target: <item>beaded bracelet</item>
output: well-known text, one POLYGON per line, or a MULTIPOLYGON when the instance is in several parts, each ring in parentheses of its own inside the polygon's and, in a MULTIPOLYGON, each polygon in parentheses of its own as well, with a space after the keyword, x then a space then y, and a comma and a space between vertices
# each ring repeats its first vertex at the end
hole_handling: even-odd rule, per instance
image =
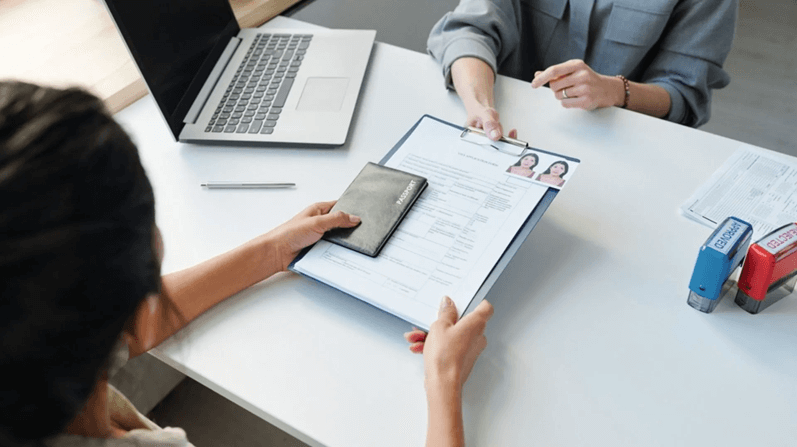
POLYGON ((625 76, 621 75, 616 75, 616 77, 622 80, 624 85, 625 94, 623 103, 622 108, 627 108, 629 102, 630 94, 629 82, 627 78, 625 76))

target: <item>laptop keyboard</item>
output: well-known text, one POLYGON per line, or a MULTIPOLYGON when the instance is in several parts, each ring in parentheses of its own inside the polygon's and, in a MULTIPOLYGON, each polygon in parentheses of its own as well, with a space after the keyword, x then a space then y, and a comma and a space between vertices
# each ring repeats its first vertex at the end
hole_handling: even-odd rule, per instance
POLYGON ((277 124, 287 97, 308 47, 312 38, 311 34, 258 34, 248 50, 244 59, 232 79, 204 132, 229 133, 272 134, 277 124))

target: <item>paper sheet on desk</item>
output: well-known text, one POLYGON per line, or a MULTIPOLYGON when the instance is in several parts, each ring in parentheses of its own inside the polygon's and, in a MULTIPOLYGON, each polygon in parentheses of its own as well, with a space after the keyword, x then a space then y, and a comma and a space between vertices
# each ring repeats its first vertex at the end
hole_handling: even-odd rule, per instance
POLYGON ((783 224, 797 221, 797 158, 792 157, 744 144, 681 206, 681 211, 688 217, 713 228, 729 216, 734 216, 747 221, 754 227, 754 241, 783 224))
MULTIPOLYGON (((385 165, 427 177, 429 185, 377 258, 371 258, 324 241, 319 242, 293 267, 298 271, 305 273, 401 318, 427 328, 436 318, 440 300, 445 295, 452 297, 461 315, 516 234, 548 189, 547 185, 506 172, 508 168, 518 162, 518 157, 461 140, 459 129, 428 119, 422 121, 385 165)), ((539 152, 538 174, 558 159, 556 155, 539 152)), ((569 179, 578 164, 570 161, 570 168, 564 179, 569 179)))

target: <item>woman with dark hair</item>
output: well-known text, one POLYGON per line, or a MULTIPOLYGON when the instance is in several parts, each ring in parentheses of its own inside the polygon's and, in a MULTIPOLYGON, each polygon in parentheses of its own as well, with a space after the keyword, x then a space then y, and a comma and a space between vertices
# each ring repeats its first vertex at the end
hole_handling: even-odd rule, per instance
POLYGON ((564 161, 557 161, 552 164, 541 174, 537 178, 537 180, 549 184, 560 187, 564 185, 565 181, 562 177, 569 171, 569 165, 564 161))
POLYGON ((533 168, 539 163, 539 159, 537 155, 533 153, 528 154, 524 155, 513 165, 508 168, 506 172, 517 175, 529 178, 533 178, 535 174, 533 168))
MULTIPOLYGON (((160 267, 164 247, 155 222, 154 195, 133 143, 96 97, 77 89, 59 90, 21 83, 0 83, 0 287, 3 305, 0 314, 0 369, 5 377, 0 388, 0 445, 16 447, 39 446, 190 446, 182 429, 162 429, 144 417, 107 380, 127 357, 135 357, 154 347, 214 305, 241 290, 287 268, 298 252, 317 241, 330 228, 356 226, 360 218, 339 212, 328 214, 334 202, 316 203, 277 228, 230 251, 191 268, 161 277, 160 267)), ((483 329, 493 310, 486 301, 477 311, 457 322, 453 305, 444 306, 429 334, 408 333, 413 352, 424 351, 431 425, 452 436, 461 434, 461 387, 485 343, 483 329)))

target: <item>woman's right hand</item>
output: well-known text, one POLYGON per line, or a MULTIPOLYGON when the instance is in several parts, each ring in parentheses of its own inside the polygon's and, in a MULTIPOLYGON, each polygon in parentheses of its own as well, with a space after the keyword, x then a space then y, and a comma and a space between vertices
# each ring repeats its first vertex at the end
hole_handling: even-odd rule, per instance
POLYGON ((476 360, 487 344, 484 332, 486 324, 493 314, 493 307, 488 301, 483 301, 469 314, 458 321, 458 313, 454 302, 448 297, 443 297, 438 315, 438 320, 431 326, 428 334, 418 329, 404 334, 406 340, 411 343, 410 350, 415 353, 422 353, 424 357, 425 371, 427 386, 437 384, 461 390, 469 375, 476 360))
MULTIPOLYGON (((482 129, 490 139, 496 141, 504 135, 498 112, 494 107, 494 74, 491 67, 480 59, 473 57, 463 57, 455 61, 451 67, 451 75, 454 86, 462 101, 467 113, 466 125, 482 129)), ((513 128, 507 135, 512 138, 517 138, 517 131, 513 128)))
MULTIPOLYGON (((467 115, 466 126, 470 126, 483 129, 490 140, 496 141, 505 135, 504 134, 498 111, 492 107, 476 103, 472 103, 469 108, 466 104, 467 115)), ((511 129, 508 135, 511 138, 517 138, 517 129, 511 129)))

